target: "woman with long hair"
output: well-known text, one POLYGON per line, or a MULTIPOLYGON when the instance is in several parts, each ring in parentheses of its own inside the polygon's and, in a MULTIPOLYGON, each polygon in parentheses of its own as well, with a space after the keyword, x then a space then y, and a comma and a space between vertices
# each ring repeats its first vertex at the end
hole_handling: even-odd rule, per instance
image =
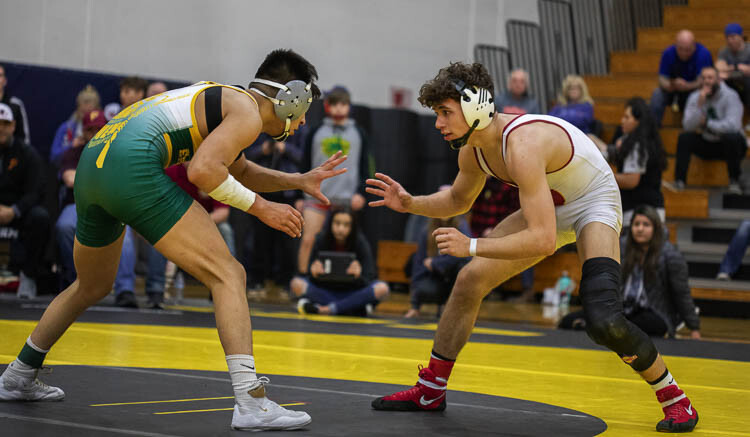
MULTIPOLYGON (((626 318, 651 336, 665 336, 674 337, 676 329, 683 321, 691 331, 691 338, 700 339, 700 323, 688 284, 688 268, 683 256, 665 237, 665 232, 659 214, 652 206, 640 205, 634 209, 632 221, 625 243, 622 247, 622 280, 621 287, 623 308, 626 318)), ((560 327, 566 329, 584 329, 586 323, 583 310, 566 315, 560 323, 560 327)))
POLYGON ((385 282, 376 280, 376 270, 371 248, 364 235, 359 231, 357 221, 350 208, 339 206, 332 208, 322 230, 316 237, 311 253, 307 277, 295 277, 291 283, 291 289, 295 296, 299 297, 298 306, 299 313, 364 315, 369 312, 367 307, 375 305, 389 295, 389 288, 385 282), (329 281, 325 279, 326 270, 320 256, 322 251, 329 251, 355 254, 354 258, 346 269, 346 273, 350 278, 346 281, 329 281))
POLYGON ((666 166, 666 156, 659 133, 656 121, 645 100, 639 97, 634 97, 627 101, 621 122, 622 136, 617 139, 609 161, 616 166, 615 178, 620 188, 623 211, 623 226, 629 225, 635 206, 643 204, 655 207, 663 224, 665 218, 664 199, 661 190, 661 175, 666 166))
POLYGON ((557 105, 550 110, 549 115, 557 117, 567 121, 575 126, 586 134, 592 134, 592 125, 594 118, 593 100, 589 94, 587 86, 583 78, 577 75, 567 75, 563 81, 561 89, 557 101, 557 105))

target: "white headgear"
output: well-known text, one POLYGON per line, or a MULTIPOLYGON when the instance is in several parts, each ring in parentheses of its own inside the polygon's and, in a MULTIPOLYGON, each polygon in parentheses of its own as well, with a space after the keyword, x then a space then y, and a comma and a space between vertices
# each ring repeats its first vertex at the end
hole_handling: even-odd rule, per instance
POLYGON ((456 150, 465 145, 469 137, 474 130, 481 130, 487 127, 492 121, 495 111, 494 100, 489 90, 474 86, 468 88, 462 80, 454 80, 453 84, 461 96, 460 101, 462 111, 465 119, 470 128, 468 132, 463 137, 449 142, 452 149, 456 150))
POLYGON ((285 128, 283 133, 273 138, 274 140, 283 141, 288 137, 290 128, 291 122, 303 116, 308 110, 313 99, 312 97, 311 84, 300 80, 293 80, 288 82, 284 85, 273 81, 258 78, 254 78, 251 83, 259 83, 280 89, 275 98, 267 95, 263 92, 256 88, 250 88, 273 103, 275 112, 278 118, 285 122, 285 128))

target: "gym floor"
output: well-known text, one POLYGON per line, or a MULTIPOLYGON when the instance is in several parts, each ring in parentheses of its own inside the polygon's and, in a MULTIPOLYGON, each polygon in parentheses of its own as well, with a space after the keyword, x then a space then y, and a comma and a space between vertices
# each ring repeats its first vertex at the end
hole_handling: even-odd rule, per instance
MULTIPOLYGON (((571 332, 516 324, 480 322, 460 356, 450 379, 447 410, 439 413, 377 412, 370 408, 372 399, 415 384, 418 364, 427 364, 436 323, 380 317, 368 318, 301 316, 281 306, 253 304, 254 350, 259 374, 270 377, 269 397, 281 404, 309 412, 314 421, 304 430, 273 435, 440 435, 585 436, 638 436, 652 434, 662 413, 650 388, 613 354, 593 344, 583 332, 571 332)), ((242 435, 230 429, 233 402, 229 378, 210 307, 169 306, 166 311, 130 310, 97 305, 89 310, 73 325, 47 356, 41 379, 66 391, 66 400, 55 403, 0 403, 0 435, 69 436, 135 435, 140 436, 207 436, 242 435)), ((686 390, 701 417, 693 436, 750 436, 750 343, 656 339, 656 344, 681 387, 686 390)), ((0 368, 14 359, 48 302, 28 302, 0 301, 0 368)))

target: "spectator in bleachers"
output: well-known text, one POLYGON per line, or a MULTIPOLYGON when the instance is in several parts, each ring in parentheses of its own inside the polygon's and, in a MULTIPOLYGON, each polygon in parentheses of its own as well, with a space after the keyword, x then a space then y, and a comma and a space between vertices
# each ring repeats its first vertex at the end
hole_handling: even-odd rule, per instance
MULTIPOLYGON (((665 336, 674 337, 676 329, 683 321, 691 331, 691 338, 700 339, 700 323, 688 284, 688 271, 687 264, 683 256, 665 237, 665 229, 656 210, 649 206, 643 205, 636 207, 625 244, 621 245, 622 273, 621 289, 622 301, 625 317, 649 335, 661 337, 665 336)), ((561 321, 559 327, 565 329, 585 329, 586 319, 583 310, 566 315, 561 321)))
MULTIPOLYGON (((520 208, 519 192, 517 188, 488 175, 483 190, 471 207, 470 224, 472 236, 476 238, 486 238, 495 227, 499 223, 512 213, 520 208)), ((523 302, 530 302, 535 298, 534 281, 534 268, 532 267, 521 273, 521 279, 522 293, 516 301, 523 302)))
POLYGON ((663 147, 655 119, 644 99, 637 96, 627 101, 624 114, 621 120, 621 128, 623 135, 616 140, 608 160, 616 166, 615 178, 620 188, 623 213, 623 226, 629 226, 634 208, 639 205, 645 204, 655 208, 663 223, 665 219, 664 198, 661 191, 662 173, 666 166, 666 154, 663 147))
POLYGON ((684 189, 689 165, 692 153, 706 160, 724 160, 727 164, 730 182, 728 192, 741 195, 742 191, 740 184, 741 163, 746 151, 747 145, 742 126, 743 106, 736 91, 730 88, 719 79, 717 70, 713 67, 706 67, 701 71, 702 87, 691 94, 688 100, 683 118, 683 131, 678 138, 674 184, 665 184, 666 187, 678 191, 684 189))
POLYGON ((322 314, 365 315, 371 311, 367 308, 375 305, 389 295, 389 287, 385 282, 376 280, 376 270, 371 248, 365 236, 359 229, 353 212, 348 207, 333 207, 322 231, 317 236, 310 256, 309 275, 305 278, 298 276, 291 281, 291 289, 294 295, 299 297, 298 310, 302 313, 322 314), (352 276, 349 282, 328 282, 320 279, 325 272, 325 268, 319 257, 321 251, 334 251, 355 253, 355 258, 346 269, 346 274, 352 276))
POLYGON ((729 280, 737 271, 741 265, 747 248, 750 243, 750 218, 742 221, 729 244, 727 251, 720 265, 719 271, 717 275, 717 279, 722 280, 729 280))
MULTIPOLYGON (((354 212, 360 211, 365 205, 365 181, 370 172, 370 156, 366 135, 350 116, 351 100, 349 92, 343 86, 336 86, 324 96, 324 108, 326 115, 321 124, 311 130, 307 135, 299 171, 305 172, 320 165, 339 150, 348 156, 348 171, 336 178, 328 179, 321 184, 321 192, 330 199, 332 204, 349 206, 354 212)), ((298 268, 301 273, 307 273, 310 254, 316 236, 323 226, 329 206, 322 204, 306 194, 303 210, 304 225, 298 256, 298 268)))
POLYGON ((7 79, 4 66, 0 64, 0 103, 4 103, 10 107, 13 113, 15 124, 14 136, 22 143, 24 142, 29 143, 31 142, 29 125, 24 103, 19 97, 8 95, 5 91, 7 84, 7 79))
MULTIPOLYGON (((85 146, 107 122, 102 110, 96 109, 84 114, 82 120, 82 137, 72 143, 72 147, 66 150, 62 155, 60 172, 63 183, 66 188, 66 192, 62 202, 62 210, 55 225, 56 237, 62 265, 62 288, 65 288, 76 279, 73 249, 77 223, 77 214, 73 190, 77 166, 85 146)), ((137 307, 134 291, 135 279, 135 265, 136 257, 133 231, 127 226, 114 286, 116 297, 116 305, 124 307, 137 307)))
POLYGON ((83 115, 89 112, 100 108, 100 96, 96 89, 91 85, 87 85, 84 89, 79 92, 76 99, 76 109, 72 114, 69 119, 65 121, 58 127, 50 151, 49 161, 57 165, 66 149, 83 145, 79 144, 74 145, 74 141, 79 141, 83 139, 82 130, 82 125, 83 115))
POLYGON ((452 227, 457 229, 467 236, 472 236, 468 224, 462 215, 446 219, 434 218, 430 219, 418 242, 418 248, 412 260, 412 272, 410 288, 410 308, 404 316, 406 318, 418 317, 420 308, 423 303, 434 303, 439 305, 438 318, 440 314, 442 305, 447 301, 459 271, 464 265, 470 261, 471 257, 459 258, 449 255, 443 255, 439 253, 433 233, 439 227, 452 227))
POLYGON ((119 102, 114 102, 107 104, 104 108, 104 114, 108 121, 110 120, 122 110, 132 104, 145 98, 147 90, 149 84, 147 80, 141 78, 136 76, 131 76, 123 79, 120 84, 119 102))
POLYGON ((50 218, 46 209, 41 205, 43 181, 42 172, 43 162, 34 148, 14 136, 16 125, 12 108, 4 103, 0 104, 0 226, 14 228, 18 233, 18 238, 11 241, 10 262, 12 271, 20 270, 17 296, 24 298, 34 298, 37 292, 36 279, 40 271, 39 265, 49 238, 50 218))
POLYGON ((729 86, 737 91, 743 103, 746 107, 750 106, 750 45, 746 44, 743 33, 743 28, 738 23, 730 23, 725 28, 725 34, 727 45, 720 50, 717 56, 717 68, 722 79, 729 86))
POLYGON ((584 80, 581 76, 571 74, 565 77, 563 81, 557 104, 549 111, 549 115, 557 117, 569 122, 587 134, 591 134, 594 121, 594 113, 593 100, 590 95, 586 84, 584 80))
POLYGON ((539 106, 537 99, 529 94, 529 74, 523 69, 519 68, 511 71, 507 85, 507 90, 503 93, 495 97, 495 104, 498 111, 503 113, 514 114, 536 114, 540 113, 539 106))
POLYGON ((700 87, 700 74, 703 68, 713 65, 711 53, 706 47, 696 41, 692 32, 688 30, 682 30, 677 33, 675 44, 668 47, 662 53, 659 69, 659 85, 654 91, 651 97, 650 105, 659 126, 661 125, 665 107, 671 105, 675 111, 684 109, 688 96, 692 92, 700 87))
POLYGON ((146 93, 146 97, 150 97, 167 91, 168 89, 165 83, 160 81, 157 81, 150 83, 147 89, 146 93))
MULTIPOLYGON (((280 231, 270 229, 255 217, 249 217, 253 227, 253 245, 246 264, 248 272, 248 289, 250 293, 257 292, 263 289, 265 282, 269 281, 269 287, 279 287, 286 290, 297 269, 296 256, 297 240, 280 231)), ((246 150, 245 155, 248 159, 262 166, 288 173, 294 173, 298 171, 302 156, 302 148, 294 141, 294 137, 290 137, 284 142, 275 141, 267 135, 263 134, 257 139, 255 144, 246 150)), ((264 197, 268 200, 280 203, 284 203, 294 206, 296 200, 301 199, 302 193, 298 190, 287 190, 273 193, 265 193, 264 197)))
MULTIPOLYGON (((165 168, 165 173, 181 188, 202 206, 216 225, 231 254, 234 256, 236 252, 235 248, 234 231, 228 220, 230 211, 228 206, 210 197, 189 181, 187 172, 188 162, 165 168)), ((153 247, 149 244, 148 255, 148 267, 145 284, 145 290, 149 307, 155 309, 163 308, 166 279, 165 272, 167 264, 167 259, 153 247)))

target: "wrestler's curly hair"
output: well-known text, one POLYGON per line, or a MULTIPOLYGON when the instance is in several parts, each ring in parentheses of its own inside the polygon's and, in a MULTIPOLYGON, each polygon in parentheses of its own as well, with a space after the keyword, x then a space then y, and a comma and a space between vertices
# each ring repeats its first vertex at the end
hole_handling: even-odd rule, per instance
POLYGON ((459 80, 464 82, 467 87, 474 86, 487 89, 490 93, 490 95, 494 95, 494 87, 492 79, 488 71, 482 64, 478 63, 466 64, 468 63, 454 62, 447 67, 441 68, 435 78, 424 83, 420 88, 418 100, 424 107, 431 108, 443 101, 447 99, 460 100, 460 96, 453 82, 459 80))

